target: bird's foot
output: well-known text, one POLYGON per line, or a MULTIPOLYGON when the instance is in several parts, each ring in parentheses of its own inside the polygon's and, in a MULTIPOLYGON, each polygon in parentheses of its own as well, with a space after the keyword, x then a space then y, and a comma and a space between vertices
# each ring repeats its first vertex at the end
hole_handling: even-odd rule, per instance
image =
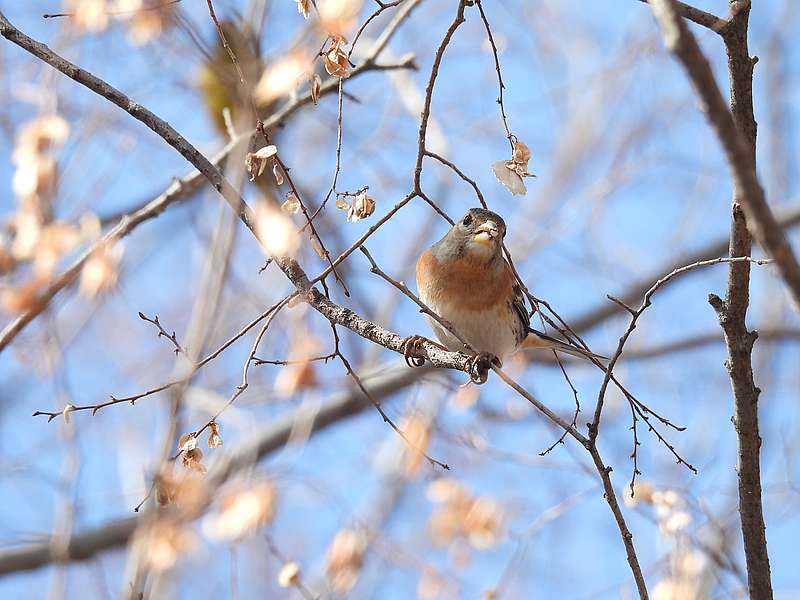
POLYGON ((493 365, 501 368, 502 362, 498 357, 490 353, 483 352, 470 357, 467 362, 467 370, 471 381, 477 385, 480 385, 486 382, 488 378, 488 372, 493 365))
POLYGON ((422 345, 426 342, 446 351, 446 347, 420 335, 413 335, 404 339, 399 350, 402 352, 406 362, 411 367, 419 367, 423 366, 427 357, 422 347, 422 345))

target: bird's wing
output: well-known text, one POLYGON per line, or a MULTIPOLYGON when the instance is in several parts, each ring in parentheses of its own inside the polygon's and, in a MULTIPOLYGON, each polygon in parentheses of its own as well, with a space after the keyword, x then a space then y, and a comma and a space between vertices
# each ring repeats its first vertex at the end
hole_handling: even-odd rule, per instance
POLYGON ((519 343, 521 349, 530 348, 546 348, 555 349, 574 356, 591 359, 607 360, 607 358, 556 339, 531 327, 530 317, 526 306, 524 292, 514 277, 513 284, 513 307, 523 326, 522 331, 522 338, 519 343))
POLYGON ((530 330, 530 319, 525 302, 525 297, 521 287, 517 281, 514 281, 513 286, 513 299, 512 301, 513 307, 522 324, 522 331, 526 332, 530 330))

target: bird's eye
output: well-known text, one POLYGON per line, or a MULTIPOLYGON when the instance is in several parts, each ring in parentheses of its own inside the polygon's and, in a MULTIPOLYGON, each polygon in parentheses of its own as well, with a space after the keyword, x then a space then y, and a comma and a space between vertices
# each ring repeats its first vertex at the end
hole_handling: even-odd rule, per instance
POLYGON ((468 214, 468 215, 465 216, 463 220, 463 224, 466 226, 469 226, 472 222, 472 216, 468 214))

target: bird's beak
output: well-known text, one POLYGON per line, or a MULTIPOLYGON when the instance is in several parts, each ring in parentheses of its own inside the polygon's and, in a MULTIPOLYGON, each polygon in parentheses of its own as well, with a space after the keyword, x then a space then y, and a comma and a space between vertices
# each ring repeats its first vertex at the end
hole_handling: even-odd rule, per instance
POLYGON ((499 237, 500 231, 496 223, 491 220, 487 220, 476 229, 475 240, 476 242, 484 244, 493 244, 499 237))

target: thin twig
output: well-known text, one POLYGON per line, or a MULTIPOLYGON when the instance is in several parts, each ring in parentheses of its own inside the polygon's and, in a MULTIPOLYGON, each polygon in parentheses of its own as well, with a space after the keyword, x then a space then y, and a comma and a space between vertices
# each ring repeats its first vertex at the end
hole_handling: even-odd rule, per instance
POLYGON ((504 95, 505 85, 503 81, 499 59, 498 51, 488 19, 484 11, 481 0, 474 0, 479 10, 480 16, 485 27, 488 39, 491 47, 498 79, 499 93, 497 100, 500 110, 501 116, 507 139, 513 153, 514 147, 514 137, 509 128, 504 102, 504 95))
MULTIPOLYGON (((665 44, 679 59, 704 106, 704 111, 723 149, 730 167, 734 186, 738 190, 737 201, 744 212, 748 229, 767 255, 774 259, 777 269, 794 299, 795 307, 800 310, 800 264, 770 208, 755 169, 754 150, 746 133, 737 127, 732 112, 719 89, 710 64, 683 20, 678 18, 671 0, 650 0, 653 10, 661 25, 665 44)), ((746 42, 746 27, 749 9, 737 11, 734 20, 744 24, 745 31, 727 29, 724 38, 731 57, 732 44, 741 44, 742 37, 746 42)), ((744 71, 736 76, 749 80, 748 89, 752 86, 752 72, 757 59, 749 57, 745 41, 744 56, 737 57, 736 68, 744 71)), ((738 94, 734 98, 734 109, 746 100, 738 94)))
POLYGON ((481 191, 480 190, 476 182, 461 171, 454 163, 443 157, 429 150, 425 150, 425 155, 435 159, 451 169, 462 179, 472 187, 476 195, 479 202, 483 208, 488 209, 488 206, 481 191))
MULTIPOLYGON (((260 322, 271 315, 277 308, 289 299, 289 295, 254 319, 215 350, 197 363, 192 365, 190 371, 183 377, 133 395, 119 398, 111 395, 109 401, 90 405, 75 406, 70 412, 91 410, 93 415, 103 408, 126 402, 133 404, 140 399, 156 394, 187 382, 196 372, 221 354, 260 322)), ((62 415, 64 411, 60 412, 38 411, 33 412, 33 416, 48 416, 48 423, 55 418, 62 415)))
MULTIPOLYGON (((658 289, 672 279, 694 269, 722 263, 739 262, 749 262, 757 264, 767 264, 771 261, 764 259, 756 259, 749 257, 737 257, 735 258, 720 258, 697 262, 676 269, 654 283, 646 293, 639 308, 631 313, 631 318, 628 327, 619 340, 618 346, 605 369, 606 374, 600 388, 592 422, 589 426, 589 437, 593 442, 597 438, 606 391, 609 383, 612 379, 614 367, 622 354, 626 343, 636 326, 638 320, 646 309, 650 306, 652 297, 658 289)), ((676 455, 679 461, 695 470, 680 457, 676 455)), ((651 429, 662 439, 655 428, 651 429)), ((672 446, 668 446, 672 451, 672 446)))
POLYGON ((157 315, 152 319, 148 317, 140 311, 137 315, 144 321, 151 323, 157 327, 158 331, 157 338, 164 337, 172 343, 174 347, 174 352, 176 355, 181 354, 187 355, 186 351, 181 347, 177 340, 176 332, 174 331, 170 334, 168 334, 161 324, 157 315))

